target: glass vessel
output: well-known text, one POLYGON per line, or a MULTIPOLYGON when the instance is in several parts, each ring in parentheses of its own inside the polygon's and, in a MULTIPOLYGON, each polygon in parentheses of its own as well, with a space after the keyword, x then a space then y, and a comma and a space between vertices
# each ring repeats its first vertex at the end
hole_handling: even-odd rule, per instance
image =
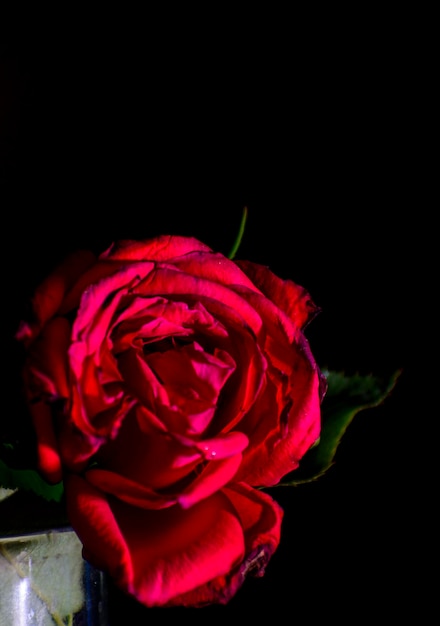
MULTIPOLYGON (((23 528, 5 531, 8 520, 4 517, 5 511, 0 507, 0 609, 0 626, 108 626, 108 608, 106 579, 104 574, 90 565, 82 556, 82 545, 75 532, 68 525, 27 530, 23 528)), ((28 508, 29 527, 32 526, 32 508, 28 508)))

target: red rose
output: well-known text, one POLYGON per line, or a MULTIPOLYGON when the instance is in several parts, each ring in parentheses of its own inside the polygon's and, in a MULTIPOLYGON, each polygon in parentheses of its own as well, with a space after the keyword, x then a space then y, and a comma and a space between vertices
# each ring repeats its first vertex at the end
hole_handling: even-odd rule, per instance
POLYGON ((147 606, 198 606, 229 601, 249 573, 260 576, 279 543, 283 509, 259 488, 273 486, 294 469, 320 435, 320 408, 326 385, 302 331, 318 310, 304 288, 274 275, 268 268, 250 262, 229 260, 194 238, 163 236, 147 241, 120 241, 96 258, 86 251, 70 256, 37 290, 33 299, 33 320, 22 322, 16 337, 26 346, 25 389, 37 435, 40 472, 51 482, 64 481, 69 518, 84 547, 84 558, 113 576, 115 583, 147 606))

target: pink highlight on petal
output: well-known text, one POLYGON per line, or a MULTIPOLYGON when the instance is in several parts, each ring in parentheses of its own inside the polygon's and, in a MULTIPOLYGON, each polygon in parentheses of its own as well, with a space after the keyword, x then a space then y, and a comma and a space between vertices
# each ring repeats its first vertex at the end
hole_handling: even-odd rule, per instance
POLYGON ((62 469, 57 440, 53 427, 51 407, 46 403, 42 401, 30 405, 31 414, 38 441, 37 447, 38 455, 38 467, 45 478, 51 483, 56 484, 62 480, 62 469))
POLYGON ((195 443, 195 447, 202 453, 205 459, 209 460, 215 457, 216 460, 220 460, 240 453, 249 445, 249 438, 242 432, 235 431, 214 438, 208 439, 195 443))
POLYGON ((62 469, 60 457, 57 451, 52 447, 44 442, 40 442, 37 447, 38 451, 39 461, 38 465, 40 470, 46 478, 51 484, 56 484, 62 480, 62 469))
POLYGON ((30 323, 26 321, 20 321, 18 329, 15 335, 16 340, 21 341, 26 345, 28 344, 34 333, 33 329, 30 323))

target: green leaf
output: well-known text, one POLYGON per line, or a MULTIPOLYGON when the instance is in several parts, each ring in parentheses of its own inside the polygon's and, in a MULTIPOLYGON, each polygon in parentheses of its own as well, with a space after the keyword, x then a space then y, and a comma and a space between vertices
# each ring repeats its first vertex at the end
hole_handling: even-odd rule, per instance
POLYGON ((395 386, 402 370, 398 370, 385 380, 371 375, 364 376, 360 375, 347 376, 340 372, 324 372, 328 382, 328 389, 322 405, 322 424, 320 440, 305 455, 298 469, 288 474, 278 486, 293 486, 310 482, 315 480, 324 474, 333 464, 338 445, 351 422, 360 411, 378 406, 387 398, 395 386))
POLYGON ((59 502, 62 497, 64 489, 62 482, 52 485, 45 481, 37 471, 30 469, 17 469, 9 467, 0 459, 0 487, 7 489, 20 489, 33 492, 47 500, 59 502))

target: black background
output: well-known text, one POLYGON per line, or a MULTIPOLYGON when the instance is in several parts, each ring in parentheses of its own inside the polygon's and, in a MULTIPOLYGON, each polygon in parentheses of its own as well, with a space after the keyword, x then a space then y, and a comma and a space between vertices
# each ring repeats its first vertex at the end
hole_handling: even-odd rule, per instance
MULTIPOLYGON (((322 311, 306 331, 319 364, 335 370, 388 377, 400 368, 402 373, 394 392, 381 406, 358 414, 344 437, 333 467, 319 482, 299 488, 272 491, 285 510, 282 542, 262 579, 248 581, 229 605, 189 611, 192 619, 240 613, 250 618, 271 610, 286 612, 289 618, 324 615, 334 619, 363 615, 389 617, 412 609, 419 548, 413 541, 409 520, 421 499, 415 464, 424 417, 418 403, 422 379, 414 365, 422 320, 429 321, 429 302, 417 264, 427 251, 419 245, 425 207, 423 193, 426 170, 420 166, 419 127, 411 102, 418 80, 409 54, 391 50, 372 58, 371 47, 331 46, 315 55, 312 44, 298 56, 288 42, 275 49, 252 43, 227 63, 224 42, 206 59, 200 47, 184 46, 163 64, 163 51, 124 45, 116 40, 84 54, 82 47, 32 45, 20 39, 2 51, 0 83, 1 133, 2 278, 4 289, 4 346, 13 351, 11 337, 31 289, 66 251, 83 246, 101 251, 115 239, 148 237, 164 232, 192 235, 227 254, 236 236, 244 206, 248 206, 248 220, 238 256, 266 264, 278 275, 305 285, 322 311)), ((146 610, 111 588, 110 625, 127 624, 127 611, 134 615, 132 624, 163 619, 160 610, 146 610)), ((6 373, 6 389, 15 389, 13 368, 6 373)), ((171 613, 186 615, 184 610, 172 608, 171 613)))

